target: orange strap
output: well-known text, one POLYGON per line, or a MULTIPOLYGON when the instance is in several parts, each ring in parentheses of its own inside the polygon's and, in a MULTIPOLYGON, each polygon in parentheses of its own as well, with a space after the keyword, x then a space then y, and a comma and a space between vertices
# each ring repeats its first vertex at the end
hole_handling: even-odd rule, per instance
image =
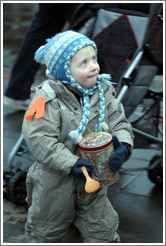
POLYGON ((36 118, 40 118, 44 116, 45 102, 45 98, 43 97, 38 97, 33 103, 30 108, 27 112, 25 119, 30 120, 28 121, 32 121, 32 119, 35 113, 36 113, 36 118))

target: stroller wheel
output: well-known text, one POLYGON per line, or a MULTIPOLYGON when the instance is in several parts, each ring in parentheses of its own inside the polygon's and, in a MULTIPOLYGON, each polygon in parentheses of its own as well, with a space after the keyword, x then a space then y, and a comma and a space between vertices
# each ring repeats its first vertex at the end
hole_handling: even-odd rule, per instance
POLYGON ((148 174, 148 178, 149 176, 150 181, 158 185, 162 185, 163 183, 163 173, 162 160, 161 156, 157 155, 155 155, 150 162, 149 165, 148 174))
POLYGON ((26 188, 25 184, 26 178, 26 173, 24 171, 20 170, 14 174, 9 180, 7 184, 7 189, 8 199, 10 199, 14 204, 22 206, 26 205, 26 200, 25 202, 26 194, 26 188))

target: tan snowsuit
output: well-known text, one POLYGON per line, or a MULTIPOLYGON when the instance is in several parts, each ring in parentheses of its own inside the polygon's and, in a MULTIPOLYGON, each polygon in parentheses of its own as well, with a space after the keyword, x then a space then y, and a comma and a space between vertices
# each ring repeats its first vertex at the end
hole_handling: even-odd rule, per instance
MULTIPOLYGON (((84 243, 107 243, 116 239, 117 235, 116 231, 119 223, 118 216, 107 197, 107 187, 101 188, 96 192, 89 194, 84 191, 85 179, 72 176, 70 174, 71 169, 79 158, 75 155, 77 147, 66 135, 67 131, 76 129, 82 118, 82 107, 72 92, 68 90, 65 86, 57 81, 51 80, 46 80, 39 86, 33 89, 33 101, 38 97, 45 97, 45 108, 44 117, 37 119, 34 117, 32 121, 24 119, 23 126, 23 134, 25 140, 36 160, 29 170, 27 176, 27 201, 29 208, 26 226, 26 230, 36 242, 53 243, 57 242, 67 234, 71 224, 78 228, 82 235, 84 243)), ((103 84, 105 95, 106 106, 105 111, 105 121, 109 126, 109 132, 117 136, 120 142, 125 142, 129 144, 132 150, 133 142, 133 136, 130 124, 125 117, 122 105, 115 97, 115 93, 114 89, 103 84)), ((98 122, 99 105, 98 94, 98 89, 94 93, 90 98, 90 105, 91 109, 89 122, 84 134, 95 131, 95 126, 98 122)))

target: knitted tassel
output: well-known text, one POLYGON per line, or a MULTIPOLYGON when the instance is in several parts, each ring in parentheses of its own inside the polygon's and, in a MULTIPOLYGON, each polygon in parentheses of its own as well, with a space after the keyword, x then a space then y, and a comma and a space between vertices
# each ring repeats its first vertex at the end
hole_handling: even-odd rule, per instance
POLYGON ((36 62, 38 62, 42 64, 46 63, 45 62, 45 45, 42 45, 35 53, 35 58, 36 62))
POLYGON ((113 86, 117 85, 117 83, 109 81, 111 80, 111 75, 109 74, 100 74, 102 75, 98 75, 98 80, 103 82, 109 86, 113 86))
POLYGON ((109 128, 107 123, 105 122, 101 122, 103 123, 98 123, 96 126, 96 131, 107 132, 108 132, 109 128))
POLYGON ((82 134, 77 131, 79 130, 75 130, 71 131, 66 135, 71 138, 74 143, 77 144, 82 140, 82 134))

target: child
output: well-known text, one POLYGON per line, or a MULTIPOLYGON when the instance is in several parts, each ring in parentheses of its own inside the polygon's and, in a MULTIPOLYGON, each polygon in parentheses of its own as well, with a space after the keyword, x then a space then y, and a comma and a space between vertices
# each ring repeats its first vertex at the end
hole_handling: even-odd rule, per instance
POLYGON ((46 44, 42 46, 36 51, 35 56, 36 61, 46 65, 47 68, 46 73, 49 78, 37 87, 33 88, 32 94, 33 100, 26 114, 23 124, 23 132, 25 140, 36 160, 30 168, 27 175, 27 201, 29 208, 26 226, 26 232, 32 237, 33 242, 46 243, 51 243, 60 242, 69 232, 72 224, 80 231, 84 243, 107 243, 119 241, 119 237, 117 233, 118 223, 118 216, 107 197, 107 187, 101 188, 97 191, 93 193, 86 193, 84 189, 85 183, 85 179, 80 167, 85 166, 90 173, 91 167, 91 163, 76 156, 77 145, 85 134, 96 131, 106 131, 115 136, 113 138, 115 151, 109 160, 110 168, 114 171, 118 170, 123 163, 129 158, 133 145, 133 136, 130 124, 125 117, 123 108, 121 104, 115 97, 115 92, 110 79, 110 75, 105 74, 99 75, 99 65, 96 58, 97 50, 95 43, 91 40, 83 35, 72 31, 68 31, 57 34, 52 38, 47 40, 46 44))

